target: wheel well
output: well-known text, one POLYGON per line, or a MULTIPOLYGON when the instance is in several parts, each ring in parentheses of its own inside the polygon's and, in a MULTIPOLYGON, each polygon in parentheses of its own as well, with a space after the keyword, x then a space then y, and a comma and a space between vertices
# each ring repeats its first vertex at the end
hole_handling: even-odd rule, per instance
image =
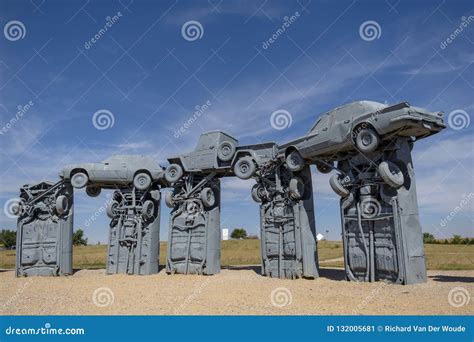
POLYGON ((255 159, 251 152, 247 151, 237 151, 234 156, 234 158, 232 164, 233 165, 235 165, 236 162, 243 157, 251 157, 254 161, 255 159))
POLYGON ((137 170, 134 174, 133 178, 135 178, 136 175, 140 173, 145 173, 149 175, 150 177, 151 178, 152 178, 151 173, 150 174, 149 170, 143 169, 139 169, 141 170, 137 170))
POLYGON ((75 174, 81 172, 85 173, 88 177, 88 173, 85 169, 81 168, 75 168, 77 169, 73 169, 70 173, 70 177, 71 177, 75 174))
POLYGON ((373 130, 380 136, 379 132, 377 130, 371 123, 367 122, 364 121, 356 125, 352 130, 351 134, 353 143, 355 143, 358 132, 363 129, 369 128, 373 130))
POLYGON ((294 151, 297 151, 297 148, 294 146, 290 146, 286 148, 285 153, 285 158, 288 157, 289 154, 294 151))

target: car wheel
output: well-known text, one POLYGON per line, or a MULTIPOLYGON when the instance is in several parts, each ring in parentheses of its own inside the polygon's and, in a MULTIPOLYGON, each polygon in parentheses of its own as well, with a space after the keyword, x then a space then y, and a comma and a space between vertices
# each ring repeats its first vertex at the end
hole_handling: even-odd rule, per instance
POLYGON ((361 128, 356 134, 356 148, 363 153, 369 153, 375 151, 379 144, 380 140, 379 136, 376 131, 371 128, 361 128))
POLYGON ((161 198, 161 194, 159 190, 154 190, 150 191, 150 197, 155 201, 159 201, 161 198))
POLYGON ((327 162, 326 164, 319 162, 317 162, 316 165, 317 170, 322 173, 325 174, 326 174, 332 171, 333 167, 334 167, 334 163, 332 162, 327 162))
POLYGON ((87 174, 83 172, 76 172, 78 173, 74 173, 70 181, 72 186, 77 189, 80 189, 85 187, 89 181, 89 178, 87 174))
POLYGON ((330 179, 329 183, 334 192, 340 196, 344 198, 348 196, 351 192, 342 184, 341 180, 341 176, 338 174, 333 174, 330 179))
POLYGON ((215 203, 216 201, 214 192, 211 188, 207 187, 201 191, 201 199, 205 207, 212 207, 215 203))
POLYGON ((86 189, 86 194, 91 197, 95 197, 99 196, 101 192, 101 188, 100 187, 92 186, 87 186, 86 189))
POLYGON ((260 184, 256 184, 252 187, 251 194, 252 198, 255 202, 260 203, 265 199, 267 198, 266 192, 265 188, 261 185, 260 184))
POLYGON ((217 153, 218 158, 222 161, 230 161, 233 157, 236 150, 236 144, 230 141, 225 141, 220 144, 218 148, 217 153))
POLYGON ((173 193, 171 192, 167 192, 165 196, 165 203, 169 208, 173 209, 176 205, 175 201, 173 199, 173 193))
POLYGON ((154 209, 155 209, 153 201, 149 200, 148 200, 144 202, 142 208, 142 216, 143 214, 144 218, 149 219, 153 217, 154 213, 154 209))
POLYGON ((293 172, 296 172, 302 170, 304 166, 304 160, 301 155, 297 150, 293 150, 295 151, 290 152, 286 158, 286 162, 289 170, 293 172))
POLYGON ((404 183, 404 177, 403 173, 399 167, 395 164, 389 161, 384 161, 379 164, 378 170, 380 175, 386 184, 396 189, 400 188, 404 183))
POLYGON ((241 179, 248 179, 252 177, 255 173, 256 169, 256 167, 252 158, 248 156, 240 159, 235 163, 234 168, 234 172, 237 177, 241 179))
POLYGON ((301 178, 297 177, 295 177, 290 180, 289 187, 289 194, 292 199, 297 200, 301 199, 303 197, 304 193, 304 184, 301 178))
POLYGON ((58 215, 63 215, 68 209, 68 199, 65 195, 61 195, 57 197, 55 204, 55 209, 58 215))
POLYGON ((106 211, 108 217, 112 219, 113 219, 116 214, 116 211, 120 203, 114 200, 108 204, 106 211))
POLYGON ((165 171, 165 178, 169 183, 173 183, 179 180, 183 175, 183 170, 181 166, 177 164, 172 164, 168 166, 165 171))
POLYGON ((22 199, 17 199, 19 200, 15 200, 11 205, 9 209, 9 214, 10 212, 13 216, 18 217, 20 216, 23 210, 24 204, 24 200, 22 199))
POLYGON ((149 174, 142 172, 137 174, 136 174, 133 180, 133 184, 136 189, 141 190, 145 190, 151 186, 152 182, 151 176, 149 174))

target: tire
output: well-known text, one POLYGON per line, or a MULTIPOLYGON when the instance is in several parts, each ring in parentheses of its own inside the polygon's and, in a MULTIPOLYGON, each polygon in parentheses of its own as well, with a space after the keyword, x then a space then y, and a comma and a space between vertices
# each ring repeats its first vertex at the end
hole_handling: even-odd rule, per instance
POLYGON ((400 188, 404 183, 404 177, 403 173, 399 167, 395 164, 389 161, 384 161, 379 164, 378 169, 380 175, 386 184, 396 189, 400 188))
POLYGON ((363 153, 368 153, 372 152, 376 150, 379 144, 380 140, 379 136, 376 131, 371 128, 361 128, 356 134, 355 143, 358 150, 363 153))
POLYGON ((116 210, 119 204, 120 203, 114 200, 108 204, 106 211, 108 217, 112 219, 113 219, 116 213, 116 210))
POLYGON ((155 201, 159 201, 161 198, 161 194, 159 190, 154 190, 150 191, 150 197, 155 201))
POLYGON ((266 194, 264 193, 266 192, 264 187, 263 186, 259 184, 255 184, 252 188, 251 190, 251 194, 252 198, 255 202, 260 203, 265 199, 267 198, 266 194))
POLYGON ((95 197, 99 196, 101 192, 101 188, 99 187, 91 186, 87 186, 86 189, 86 194, 91 197, 95 197))
POLYGON ((154 215, 154 211, 155 207, 153 201, 149 200, 147 200, 143 203, 142 210, 142 214, 144 218, 149 219, 153 217, 154 215))
POLYGON ((296 150, 294 150, 287 155, 286 159, 286 163, 290 171, 295 172, 302 170, 304 166, 304 159, 302 158, 300 153, 296 150))
POLYGON ((11 212, 14 216, 18 217, 22 214, 25 202, 24 200, 19 200, 18 202, 16 201, 12 204, 11 208, 11 212))
POLYGON ((303 197, 304 193, 304 184, 301 178, 297 177, 295 177, 290 180, 289 185, 289 194, 291 198, 295 200, 299 200, 303 197))
POLYGON ((230 141, 223 141, 218 147, 217 151, 217 155, 220 160, 223 161, 230 161, 233 157, 235 153, 236 149, 236 146, 234 142, 230 141))
POLYGON ((61 195, 59 196, 58 196, 55 202, 55 209, 58 215, 63 215, 66 211, 67 213, 69 202, 68 204, 68 199, 66 196, 62 195, 61 195))
POLYGON ((152 183, 152 179, 150 175, 144 172, 140 172, 135 175, 133 180, 133 184, 136 189, 140 190, 144 190, 148 189, 151 185, 152 183))
POLYGON ((248 156, 247 156, 240 159, 235 163, 234 168, 234 172, 237 177, 245 180, 250 178, 255 174, 256 168, 256 167, 252 158, 248 156))
POLYGON ((89 178, 87 174, 83 172, 75 172, 71 178, 70 182, 73 187, 77 189, 80 189, 85 187, 89 181, 89 178))
POLYGON ((325 174, 326 174, 332 171, 333 167, 334 167, 334 163, 333 162, 329 162, 326 164, 321 163, 322 162, 317 162, 316 165, 317 170, 322 173, 325 174), (332 165, 331 166, 327 165, 328 164, 332 165))
POLYGON ((173 209, 176 205, 176 204, 173 199, 173 193, 171 192, 167 192, 165 196, 165 203, 169 208, 173 209))
POLYGON ((168 166, 165 171, 165 178, 169 183, 173 183, 179 180, 183 175, 183 170, 181 166, 177 164, 172 164, 168 166))
POLYGON ((338 174, 333 174, 330 179, 329 183, 334 192, 343 198, 347 197, 350 193, 350 192, 341 182, 340 175, 338 174))
POLYGON ((210 207, 214 206, 216 200, 214 192, 211 188, 207 187, 201 191, 201 192, 200 196, 204 206, 209 208, 210 207))

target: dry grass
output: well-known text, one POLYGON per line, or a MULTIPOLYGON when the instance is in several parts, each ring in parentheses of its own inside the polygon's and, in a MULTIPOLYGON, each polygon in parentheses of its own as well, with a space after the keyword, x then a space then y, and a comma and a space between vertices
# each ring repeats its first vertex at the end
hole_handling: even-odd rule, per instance
MULTIPOLYGON (((425 246, 425 251, 428 269, 445 270, 474 270, 474 245, 455 245, 431 244, 425 246)), ((261 263, 260 254, 260 240, 251 240, 231 240, 222 242, 221 256, 222 266, 241 265, 253 265, 261 263)), ((92 246, 86 246, 74 247, 74 268, 78 269, 91 268, 105 268, 107 249, 107 245, 94 245, 92 246)), ((342 242, 321 241, 318 245, 318 253, 321 266, 328 267, 343 267, 342 252, 342 242)), ((0 252, 0 268, 11 269, 15 267, 15 250, 4 250, 0 252)), ((166 242, 160 243, 160 264, 164 266, 166 258, 166 242)))

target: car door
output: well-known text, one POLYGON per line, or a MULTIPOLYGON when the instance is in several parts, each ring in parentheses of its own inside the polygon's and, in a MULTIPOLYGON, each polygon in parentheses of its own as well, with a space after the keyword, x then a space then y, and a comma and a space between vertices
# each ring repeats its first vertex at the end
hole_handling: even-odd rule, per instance
POLYGON ((308 135, 302 149, 302 155, 310 157, 319 155, 323 153, 327 148, 329 144, 329 130, 332 120, 330 115, 324 114, 319 121, 308 135))
POLYGON ((127 175, 127 164, 124 162, 113 162, 105 161, 102 164, 98 164, 98 166, 93 172, 94 180, 99 181, 106 181, 125 180, 127 175))

